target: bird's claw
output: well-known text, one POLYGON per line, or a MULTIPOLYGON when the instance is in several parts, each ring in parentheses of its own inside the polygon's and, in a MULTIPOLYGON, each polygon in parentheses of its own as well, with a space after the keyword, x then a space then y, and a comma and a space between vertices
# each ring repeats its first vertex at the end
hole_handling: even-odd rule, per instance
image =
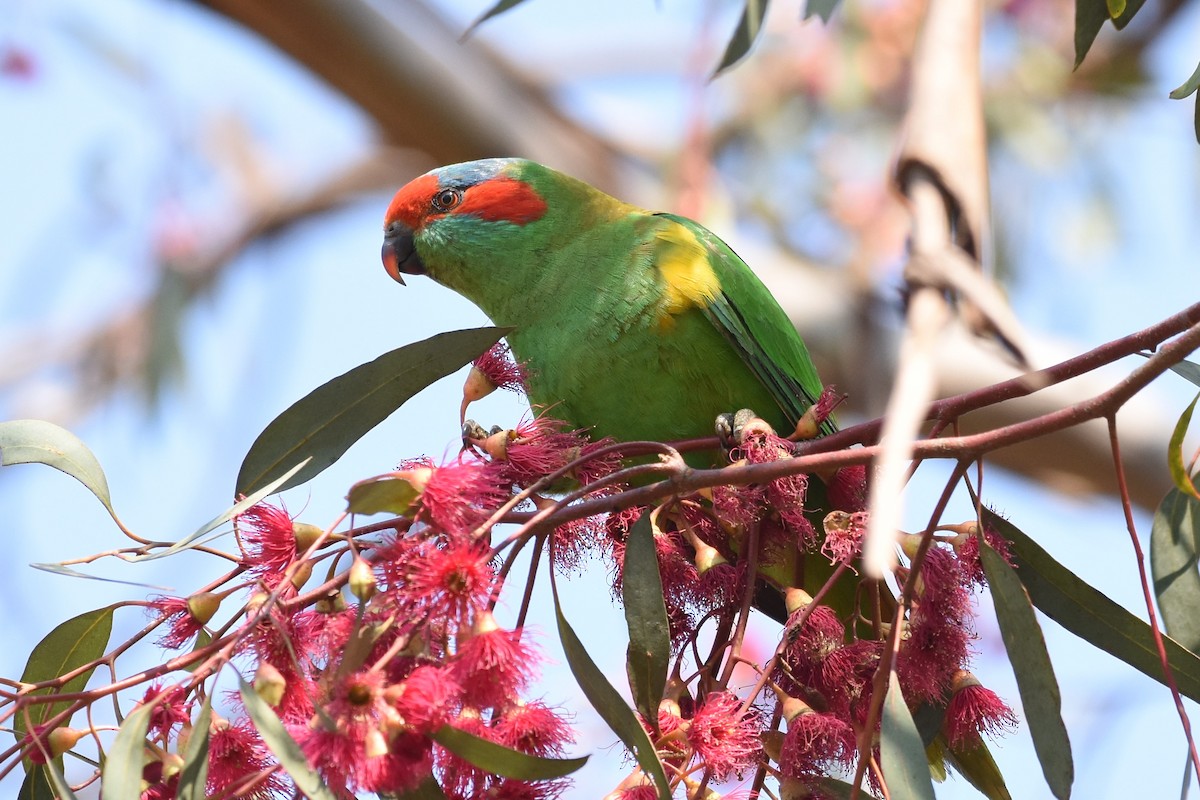
POLYGON ((486 438, 488 434, 486 430, 478 423, 470 418, 462 422, 461 433, 462 440, 464 447, 468 447, 472 443, 486 438))
POLYGON ((756 414, 752 409, 744 408, 732 413, 721 413, 715 420, 715 430, 723 448, 727 451, 742 445, 748 436, 774 433, 773 428, 756 414))

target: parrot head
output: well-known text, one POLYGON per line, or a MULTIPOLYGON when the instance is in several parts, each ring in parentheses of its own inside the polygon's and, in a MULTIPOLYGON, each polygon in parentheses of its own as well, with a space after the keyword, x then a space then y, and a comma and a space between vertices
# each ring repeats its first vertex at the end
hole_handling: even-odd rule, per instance
POLYGON ((494 158, 440 167, 413 180, 396 192, 385 217, 382 261, 389 276, 403 284, 403 275, 426 275, 487 309, 498 297, 524 297, 537 281, 543 253, 581 227, 583 219, 591 222, 630 208, 585 183, 531 161, 513 158, 494 158))
POLYGON ((548 209, 543 196, 521 175, 531 163, 515 159, 489 159, 442 167, 413 180, 396 193, 387 211, 382 257, 387 273, 403 284, 402 274, 427 274, 430 270, 424 259, 430 255, 436 264, 442 245, 453 243, 456 251, 474 241, 504 239, 506 234, 541 219, 548 209))

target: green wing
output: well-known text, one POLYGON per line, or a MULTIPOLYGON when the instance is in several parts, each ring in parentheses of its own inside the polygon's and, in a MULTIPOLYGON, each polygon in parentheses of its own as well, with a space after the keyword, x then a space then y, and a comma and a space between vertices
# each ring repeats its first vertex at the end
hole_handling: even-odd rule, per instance
MULTIPOLYGON (((743 361, 770 392, 793 426, 808 408, 815 404, 822 391, 822 383, 802 338, 770 292, 741 258, 722 240, 704 227, 686 218, 664 213, 656 215, 687 228, 706 249, 708 259, 719 281, 720 291, 701 309, 704 315, 732 346, 743 361)), ((827 434, 837 430, 833 419, 827 419, 821 426, 822 433, 827 434)))

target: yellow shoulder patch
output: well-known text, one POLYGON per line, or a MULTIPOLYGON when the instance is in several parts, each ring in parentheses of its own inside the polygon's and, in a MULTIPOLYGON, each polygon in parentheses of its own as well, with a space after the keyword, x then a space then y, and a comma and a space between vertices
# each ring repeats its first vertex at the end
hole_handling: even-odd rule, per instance
POLYGON ((657 231, 654 264, 660 276, 664 292, 663 304, 660 311, 659 324, 663 326, 671 326, 674 317, 693 307, 704 307, 720 293, 720 283, 709 261, 707 250, 690 229, 678 223, 672 222, 657 231))

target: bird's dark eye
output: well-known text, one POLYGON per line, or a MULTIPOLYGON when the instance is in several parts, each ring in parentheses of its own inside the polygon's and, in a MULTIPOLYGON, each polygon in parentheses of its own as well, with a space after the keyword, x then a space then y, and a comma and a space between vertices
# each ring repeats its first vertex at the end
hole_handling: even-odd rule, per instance
POLYGON ((432 204, 435 209, 441 212, 445 212, 450 210, 457 206, 462 200, 462 193, 454 189, 445 189, 438 192, 432 199, 432 204))

